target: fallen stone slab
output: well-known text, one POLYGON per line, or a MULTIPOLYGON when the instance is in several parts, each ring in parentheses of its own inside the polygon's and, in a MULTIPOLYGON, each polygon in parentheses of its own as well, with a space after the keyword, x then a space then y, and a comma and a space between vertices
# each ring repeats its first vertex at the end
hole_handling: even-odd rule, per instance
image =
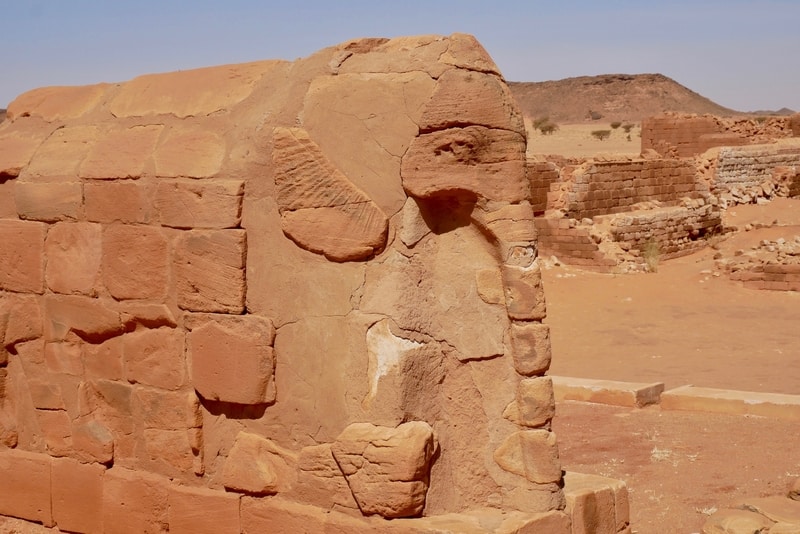
POLYGON ((698 387, 687 385, 664 392, 661 396, 661 409, 666 410, 677 410, 698 411, 739 415, 753 415, 795 421, 800 421, 800 396, 796 395, 729 390, 698 387))
POLYGON ((773 521, 792 524, 800 526, 800 502, 781 496, 770 496, 772 497, 748 498, 743 500, 735 507, 745 510, 758 513, 773 521))
POLYGON ((664 388, 664 383, 641 383, 553 376, 552 378, 555 398, 557 402, 570 400, 629 407, 641 407, 658 403, 664 388))

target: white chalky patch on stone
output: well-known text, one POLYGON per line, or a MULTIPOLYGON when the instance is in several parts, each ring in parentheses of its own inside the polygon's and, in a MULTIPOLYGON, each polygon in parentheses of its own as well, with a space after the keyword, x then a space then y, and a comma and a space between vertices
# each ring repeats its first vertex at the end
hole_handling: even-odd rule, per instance
POLYGON ((371 326, 366 333, 367 352, 369 356, 368 375, 370 379, 370 392, 368 398, 372 399, 376 395, 380 378, 386 375, 399 364, 404 354, 423 345, 423 343, 416 342, 393 335, 389 328, 389 321, 385 319, 371 326))

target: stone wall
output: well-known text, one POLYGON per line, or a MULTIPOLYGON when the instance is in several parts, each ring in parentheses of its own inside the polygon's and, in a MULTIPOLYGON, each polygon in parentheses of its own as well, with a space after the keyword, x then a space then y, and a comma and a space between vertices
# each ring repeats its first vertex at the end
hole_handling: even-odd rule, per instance
POLYGON ((554 162, 544 161, 527 160, 526 165, 527 174, 530 185, 530 201, 534 211, 537 215, 545 212, 547 208, 548 195, 552 184, 558 181, 560 177, 559 167, 554 162))
POLYGON ((796 170, 800 170, 800 146, 770 145, 756 145, 745 147, 724 147, 720 149, 717 157, 714 178, 714 191, 718 193, 729 191, 736 187, 749 187, 760 186, 774 177, 775 169, 781 167, 786 167, 796 170))
POLYGON ((653 150, 663 156, 684 157, 689 157, 700 154, 713 147, 720 146, 736 146, 746 144, 747 138, 736 132, 725 131, 720 125, 719 120, 712 116, 684 116, 673 114, 664 114, 643 119, 641 129, 641 140, 642 151, 653 150))
POLYGON ((654 201, 673 204, 683 197, 697 197, 702 190, 695 179, 695 168, 692 161, 665 159, 636 159, 632 160, 620 159, 621 160, 601 161, 591 160, 576 168, 560 182, 552 184, 549 200, 549 208, 562 210, 570 217, 577 219, 587 218, 630 210, 635 204, 654 201))
POLYGON ((748 269, 739 270, 730 274, 730 279, 735 280, 742 281, 745 287, 754 289, 788 291, 800 291, 800 264, 796 263, 792 264, 772 263, 763 265, 754 266, 748 269))
POLYGON ((472 36, 355 40, 293 62, 269 61, 140 77, 122 84, 34 90, 14 100, 0 129, 0 474, 0 513, 75 532, 205 531, 226 532, 325 530, 418 532, 443 525, 460 532, 539 530, 556 533, 568 531, 557 442, 550 428, 555 406, 548 370, 551 352, 525 157, 523 120, 494 63, 472 36))

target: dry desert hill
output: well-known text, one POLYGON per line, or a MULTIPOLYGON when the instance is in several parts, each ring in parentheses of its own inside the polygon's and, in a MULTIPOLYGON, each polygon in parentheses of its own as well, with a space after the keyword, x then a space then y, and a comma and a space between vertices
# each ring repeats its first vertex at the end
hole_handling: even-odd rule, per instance
MULTIPOLYGON (((719 105, 662 74, 606 74, 595 76, 584 76, 544 82, 508 82, 509 87, 525 115, 531 118, 546 117, 558 123, 575 123, 590 120, 639 122, 643 118, 663 112, 674 112, 704 114, 723 116, 739 115, 743 113, 719 105)), ((784 109, 777 112, 761 111, 757 114, 791 114, 792 110, 784 109)))

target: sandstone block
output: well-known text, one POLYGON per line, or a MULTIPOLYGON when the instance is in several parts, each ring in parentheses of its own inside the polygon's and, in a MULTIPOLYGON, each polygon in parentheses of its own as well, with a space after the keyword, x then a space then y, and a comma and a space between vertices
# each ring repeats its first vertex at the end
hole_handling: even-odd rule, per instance
POLYGON ((47 261, 45 276, 48 286, 53 292, 66 294, 75 293, 87 295, 95 294, 100 271, 101 257, 101 230, 99 225, 95 224, 79 222, 80 223, 59 223, 52 226, 49 231, 45 243, 45 250, 47 261))
POLYGON ((18 216, 15 199, 15 190, 18 182, 15 180, 9 180, 5 181, 0 181, 0 219, 13 219, 18 218, 18 216))
POLYGON ((85 157, 91 145, 97 137, 98 133, 96 126, 66 126, 53 132, 41 145, 32 158, 29 165, 20 174, 20 178, 27 181, 45 182, 64 181, 77 181, 79 165, 85 157))
POLYGON ((632 407, 641 407, 660 402, 660 396, 664 389, 664 383, 637 383, 553 376, 552 377, 556 399, 560 401, 565 400, 571 400, 632 407))
POLYGON ((123 350, 124 376, 130 383, 139 383, 169 390, 176 390, 186 382, 186 370, 184 344, 184 334, 182 330, 165 327, 155 329, 144 329, 125 334, 123 338, 123 350))
POLYGON ((775 523, 760 514, 751 511, 741 510, 728 510, 724 509, 716 512, 707 519, 703 526, 703 534, 723 534, 743 532, 758 532, 771 531, 770 527, 775 523))
POLYGON ((153 157, 155 163, 156 175, 160 177, 173 177, 206 178, 214 176, 219 173, 226 154, 226 148, 224 139, 212 131, 186 128, 177 129, 173 128, 165 136, 154 152, 153 157))
POLYGON ((119 313, 109 308, 106 302, 102 300, 83 296, 71 295, 46 295, 44 302, 44 312, 45 338, 49 341, 60 341, 66 339, 68 333, 73 332, 82 338, 96 342, 121 334, 125 329, 119 313))
POLYGON ((165 391, 144 387, 135 387, 133 393, 132 401, 135 414, 145 428, 154 428, 168 430, 183 430, 200 427, 202 423, 202 416, 198 399, 194 392, 180 391, 165 391))
POLYGON ((276 128, 273 135, 275 146, 273 153, 278 205, 281 216, 281 227, 286 235, 304 249, 323 255, 334 261, 348 261, 365 259, 383 248, 387 240, 388 219, 381 209, 376 205, 342 173, 332 165, 319 148, 303 129, 276 128))
POLYGON ((237 534, 241 533, 239 510, 239 495, 201 488, 193 488, 173 485, 169 489, 169 507, 168 512, 169 532, 179 534, 197 534, 201 533, 216 534, 237 534))
POLYGON ((80 182, 65 181, 63 182, 45 183, 19 182, 14 190, 16 210, 21 219, 50 222, 62 220, 74 220, 81 217, 83 202, 83 187, 80 182))
POLYGON ((504 285, 506 293, 506 302, 509 318, 521 320, 542 320, 546 315, 546 306, 541 277, 541 270, 537 261, 531 267, 519 267, 511 265, 503 265, 503 272, 504 285))
POLYGON ((174 478, 183 477, 193 472, 197 475, 202 475, 204 471, 202 448, 202 441, 197 439, 196 433, 191 430, 173 430, 153 428, 147 428, 143 430, 144 448, 137 448, 137 455, 139 460, 148 466, 148 471, 163 474, 174 478))
POLYGON ((11 347, 19 343, 39 338, 43 332, 43 323, 39 297, 30 295, 6 295, 5 299, 0 299, 0 345, 11 347))
POLYGON ((84 370, 87 379, 92 380, 98 379, 119 380, 123 379, 123 336, 116 336, 98 344, 85 344, 83 347, 83 355, 84 370))
POLYGON ((257 435, 244 432, 239 432, 225 462, 222 474, 222 483, 227 489, 254 495, 266 495, 288 490, 296 477, 296 455, 278 446, 270 440, 257 435))
POLYGON ((94 179, 111 179, 138 178, 144 174, 145 167, 149 161, 159 137, 163 129, 163 125, 148 125, 114 129, 98 137, 87 154, 80 168, 80 177, 94 179))
POLYGON ((168 509, 168 480, 142 471, 132 471, 119 467, 106 471, 103 490, 103 523, 107 531, 122 534, 158 534, 166 531, 168 527, 167 513, 168 509))
POLYGON ((246 235, 243 230, 220 230, 206 231, 195 230, 186 232, 178 238, 175 248, 174 264, 179 306, 183 309, 200 312, 241 313, 244 309, 245 287, 246 235))
POLYGON ((516 398, 506 409, 503 414, 506 418, 519 425, 534 428, 545 426, 551 421, 555 413, 555 402, 551 377, 535 377, 521 380, 518 386, 516 398))
POLYGON ((52 468, 52 505, 53 519, 61 530, 76 532, 103 532, 103 483, 105 468, 98 464, 85 464, 69 458, 53 459, 52 468))
POLYGON ((49 122, 78 118, 90 111, 101 101, 107 90, 112 85, 104 83, 92 85, 80 86, 44 87, 25 92, 8 105, 8 118, 13 120, 26 116, 40 117, 49 122))
POLYGON ((236 228, 240 222, 244 183, 240 181, 216 181, 212 183, 192 181, 165 181, 158 184, 154 204, 159 221, 162 225, 178 228, 236 228))
POLYGON ((630 515, 629 510, 628 492, 624 482, 600 476, 568 472, 564 475, 564 491, 567 505, 566 510, 572 520, 573 532, 591 532, 615 534, 622 531, 629 526, 630 515))
POLYGON ((513 322, 510 331, 512 353, 516 371, 523 376, 529 376, 542 374, 549 369, 552 357, 549 326, 538 322, 513 322))
POLYGON ((736 507, 758 513, 773 521, 778 522, 792 523, 796 524, 800 523, 800 502, 781 496, 774 496, 770 497, 748 498, 741 501, 736 507))
POLYGON ((463 128, 451 128, 420 135, 413 140, 401 163, 401 174, 404 188, 412 197, 425 198, 449 191, 467 191, 483 198, 516 202, 528 199, 529 187, 525 177, 525 140, 521 134, 505 130, 491 129, 480 126, 468 126, 463 128))
POLYGON ((77 459, 83 462, 94 462, 102 464, 108 464, 113 460, 114 452, 114 441, 113 436, 108 429, 100 422, 93 420, 87 420, 73 425, 72 434, 72 443, 75 455, 77 459))
POLYGON ((0 220, 0 289, 18 292, 42 293, 44 289, 44 244, 46 227, 43 223, 12 220, 0 220))
POLYGON ((330 444, 322 444, 303 448, 298 455, 297 462, 297 479, 291 491, 286 497, 292 500, 303 502, 327 510, 336 507, 360 512, 347 483, 332 454, 330 444))
POLYGON ((193 329, 188 336, 188 346, 191 363, 193 387, 206 399, 241 404, 262 404, 274 401, 274 378, 275 356, 271 345, 274 338, 274 328, 269 320, 255 316, 228 318, 222 316, 193 329))
POLYGON ((0 177, 3 177, 3 181, 8 177, 17 177, 20 173, 28 164, 36 150, 44 139, 44 132, 33 133, 21 132, 9 132, 8 134, 0 136, 0 177))
POLYGON ((543 484, 559 482, 562 474, 555 434, 546 430, 526 430, 512 433, 494 453, 494 458, 498 465, 507 471, 518 475, 538 484, 543 484))
POLYGON ((387 518, 409 517, 420 514, 424 506, 431 459, 436 448, 431 427, 427 423, 417 421, 402 424, 396 428, 379 427, 366 423, 355 423, 348 426, 331 446, 332 453, 345 477, 362 512, 367 515, 377 514, 387 518))
POLYGON ((796 395, 739 391, 697 387, 688 385, 665 391, 661 396, 661 408, 665 410, 685 410, 744 415, 746 414, 795 421, 800 421, 800 396, 796 395))
POLYGON ((146 187, 139 180, 125 180, 127 181, 87 182, 83 184, 84 196, 84 207, 86 219, 92 222, 111 223, 115 222, 128 223, 144 223, 149 221, 150 205, 146 187), (120 203, 119 199, 126 199, 120 203))
POLYGON ((46 450, 51 456, 63 456, 70 455, 72 451, 72 429, 71 420, 67 412, 63 410, 36 410, 37 417, 44 439, 46 450))
POLYGON ((436 90, 424 110, 419 126, 421 131, 441 130, 448 128, 475 125, 521 133, 525 132, 522 115, 507 85, 496 75, 477 72, 472 70, 452 69, 445 72, 439 77, 436 90))
POLYGON ((48 455, 29 452, 20 450, 11 449, 0 451, 0 479, 2 479, 3 489, 0 493, 0 514, 25 519, 29 521, 38 522, 46 526, 53 526, 53 521, 51 501, 51 469, 52 459, 48 455))
POLYGON ((103 251, 102 264, 103 280, 111 295, 118 299, 164 298, 167 290, 168 270, 168 246, 165 238, 159 229, 142 226, 122 225, 111 225, 104 228, 102 242, 103 251))

